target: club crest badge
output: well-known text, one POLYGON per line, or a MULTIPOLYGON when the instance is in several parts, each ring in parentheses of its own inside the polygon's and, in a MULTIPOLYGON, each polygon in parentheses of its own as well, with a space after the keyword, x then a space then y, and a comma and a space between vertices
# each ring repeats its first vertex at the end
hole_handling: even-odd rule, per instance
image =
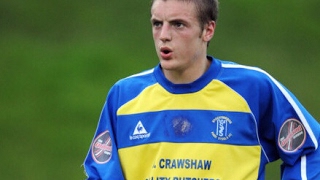
POLYGON ((109 131, 105 131, 96 137, 92 145, 92 157, 96 163, 101 164, 107 163, 110 159, 112 154, 112 144, 110 135, 109 131))
POLYGON ((285 152, 294 152, 298 150, 305 142, 306 136, 306 132, 304 127, 302 123, 299 121, 295 119, 287 119, 283 124, 280 130, 278 138, 278 144, 281 149, 285 152))
POLYGON ((223 116, 219 116, 212 120, 212 121, 215 125, 215 131, 211 132, 212 136, 216 139, 220 140, 221 141, 225 141, 231 138, 232 137, 232 133, 230 133, 228 129, 232 122, 228 117, 223 116))

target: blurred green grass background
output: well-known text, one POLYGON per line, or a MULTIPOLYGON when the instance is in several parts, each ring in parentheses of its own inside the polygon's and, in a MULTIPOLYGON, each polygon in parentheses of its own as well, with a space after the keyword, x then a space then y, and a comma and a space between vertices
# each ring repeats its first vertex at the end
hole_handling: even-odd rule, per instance
MULTIPOLYGON (((85 179, 81 165, 85 157, 94 133, 102 106, 109 88, 119 79, 152 67, 158 63, 152 39, 150 22, 149 1, 134 0, 128 1, 107 1, 97 0, 93 1, 49 0, 45 1, 35 0, 2 0, 0 4, 0 110, 1 157, 0 174, 2 179, 46 180, 57 179, 85 179)), ((320 16, 319 12, 320 4, 318 0, 268 1, 244 0, 220 0, 220 15, 214 39, 209 48, 209 54, 221 59, 230 60, 240 63, 260 67, 266 70, 291 90, 312 114, 316 119, 320 119, 319 105, 320 79, 319 75, 320 59, 320 16)), ((279 179, 279 161, 267 166, 267 180, 279 179)))

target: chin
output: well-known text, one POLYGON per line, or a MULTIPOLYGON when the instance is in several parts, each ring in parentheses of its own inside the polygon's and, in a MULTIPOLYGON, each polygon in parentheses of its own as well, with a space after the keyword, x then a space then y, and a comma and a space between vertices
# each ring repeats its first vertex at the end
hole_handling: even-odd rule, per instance
POLYGON ((160 60, 160 64, 162 68, 162 69, 169 70, 173 70, 177 69, 177 65, 172 62, 174 61, 170 60, 160 60))

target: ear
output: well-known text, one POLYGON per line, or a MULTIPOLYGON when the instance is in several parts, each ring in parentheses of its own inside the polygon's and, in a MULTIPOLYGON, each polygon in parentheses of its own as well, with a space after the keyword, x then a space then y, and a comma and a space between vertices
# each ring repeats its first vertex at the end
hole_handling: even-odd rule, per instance
POLYGON ((212 38, 214 35, 215 28, 216 26, 216 22, 214 21, 210 21, 210 22, 206 24, 208 25, 205 25, 203 32, 203 39, 205 42, 209 42, 212 38))

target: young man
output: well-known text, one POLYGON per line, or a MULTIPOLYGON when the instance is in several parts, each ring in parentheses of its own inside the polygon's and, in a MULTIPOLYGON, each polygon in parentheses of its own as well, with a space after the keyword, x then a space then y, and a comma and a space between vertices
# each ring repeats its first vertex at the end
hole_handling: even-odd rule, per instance
POLYGON ((216 0, 154 0, 151 9, 151 21, 155 48, 160 61, 159 65, 152 69, 118 81, 111 89, 103 108, 95 136, 84 164, 88 179, 121 180, 247 180, 264 179, 266 164, 281 158, 283 162, 282 169, 282 179, 296 179, 313 180, 320 179, 320 151, 318 147, 320 135, 320 128, 319 124, 287 89, 267 73, 260 69, 241 65, 216 59, 207 55, 207 47, 214 34, 216 24, 218 3, 216 0))

